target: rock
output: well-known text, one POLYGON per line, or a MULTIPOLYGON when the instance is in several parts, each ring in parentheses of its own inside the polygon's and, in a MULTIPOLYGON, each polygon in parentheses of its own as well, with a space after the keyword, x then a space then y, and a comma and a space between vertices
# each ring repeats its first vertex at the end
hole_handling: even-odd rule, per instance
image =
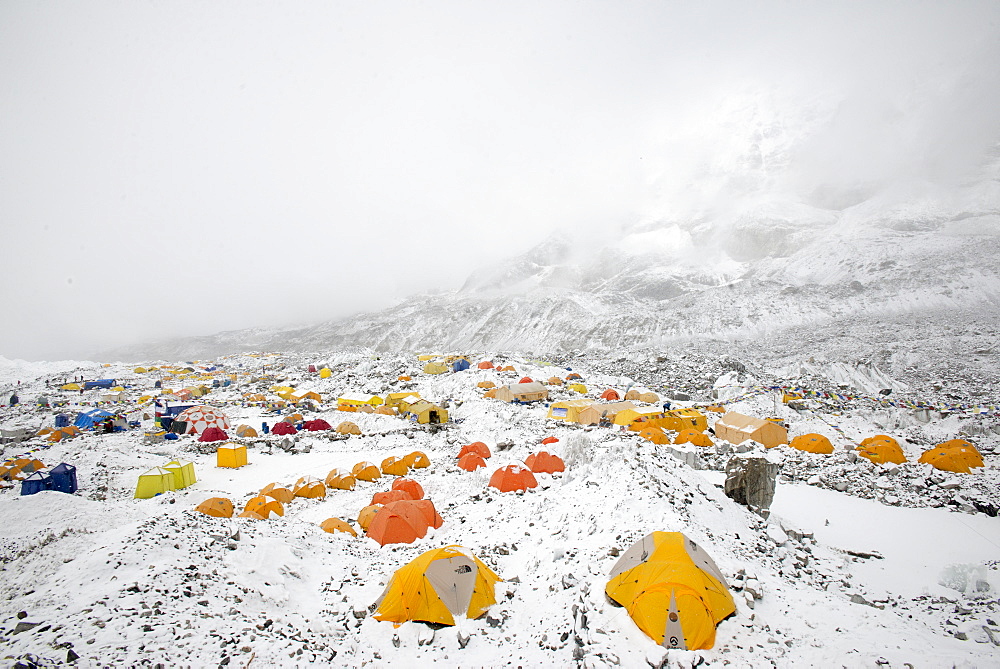
POLYGON ((21 611, 16 614, 17 619, 22 620, 28 616, 28 613, 25 611, 21 611))
POLYGON ((837 491, 844 492, 848 489, 848 485, 847 483, 842 481, 835 484, 834 487, 837 491))
POLYGON ((465 649, 471 639, 471 634, 464 634, 460 631, 457 631, 457 637, 458 643, 460 648, 465 649))
POLYGON ((645 655, 645 660, 648 665, 654 669, 663 669, 667 664, 668 657, 666 649, 659 646, 648 649, 645 655))
POLYGON ((22 632, 31 630, 38 626, 42 624, 41 622, 30 622, 22 621, 18 622, 13 631, 13 634, 18 634, 22 632))
POLYGON ((726 463, 726 478, 724 490, 726 495, 738 503, 745 505, 761 515, 766 515, 773 499, 777 476, 780 466, 770 462, 764 457, 751 457, 743 458, 733 457, 726 463))
POLYGON ((563 589, 568 589, 574 587, 578 582, 576 578, 571 574, 566 574, 561 578, 563 589))
POLYGON ((66 662, 69 663, 75 662, 80 657, 73 649, 69 649, 67 652, 66 662))

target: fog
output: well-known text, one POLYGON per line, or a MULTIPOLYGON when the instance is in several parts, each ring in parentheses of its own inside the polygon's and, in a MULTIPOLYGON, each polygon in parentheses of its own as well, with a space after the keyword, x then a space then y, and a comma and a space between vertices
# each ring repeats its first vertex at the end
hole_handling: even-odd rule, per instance
POLYGON ((248 327, 309 323, 383 307, 420 291, 457 289, 470 271, 525 251, 558 229, 579 232, 670 218, 743 197, 848 200, 901 183, 950 187, 974 178, 1000 142, 1000 2, 733 2, 501 2, 7 2, 0 5, 0 255, 5 270, 0 355, 30 359, 80 357, 127 342, 248 327))

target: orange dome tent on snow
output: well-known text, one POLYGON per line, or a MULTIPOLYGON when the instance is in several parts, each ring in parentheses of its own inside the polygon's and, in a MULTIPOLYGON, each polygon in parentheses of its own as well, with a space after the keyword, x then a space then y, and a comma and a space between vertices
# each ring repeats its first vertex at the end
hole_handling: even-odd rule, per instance
POLYGON ((638 435, 644 439, 658 445, 665 445, 670 443, 669 439, 662 429, 654 426, 647 426, 638 431, 638 435))
POLYGON ((532 383, 534 382, 532 378, 527 376, 525 376, 518 381, 519 384, 528 383, 532 383))
POLYGON ((355 465, 352 470, 352 474, 357 480, 370 481, 374 481, 382 476, 382 472, 377 466, 372 463, 367 461, 363 461, 355 465))
POLYGON ((905 455, 896 439, 887 435, 877 435, 863 440, 857 448, 858 455, 867 459, 876 464, 889 463, 901 464, 907 461, 905 455))
POLYGON ((950 440, 922 453, 918 462, 931 464, 935 468, 956 473, 971 473, 971 468, 984 467, 984 462, 978 450, 968 442, 964 440, 950 440))
POLYGON ((707 434, 694 429, 688 428, 679 432, 673 443, 677 445, 685 443, 690 443, 696 446, 708 447, 713 446, 713 442, 707 434))
POLYGON ((458 459, 458 467, 466 471, 473 471, 481 467, 486 467, 486 462, 478 453, 469 452, 458 459))
POLYGON ((828 454, 833 453, 834 449, 829 439, 823 435, 815 433, 811 433, 797 436, 792 439, 789 445, 794 448, 807 452, 821 454, 828 454))
POLYGON ((517 464, 513 464, 499 469, 494 472, 490 479, 489 486, 495 488, 501 492, 524 490, 537 487, 537 481, 529 468, 517 464))
POLYGON ((328 533, 342 532, 357 537, 357 532, 347 523, 342 519, 333 517, 325 520, 320 523, 320 526, 322 530, 328 533))
POLYGON ((383 474, 397 476, 405 476, 409 470, 403 459, 393 456, 384 459, 381 464, 381 470, 383 474))
POLYGON ((495 383, 491 381, 482 381, 477 384, 477 388, 488 389, 495 388, 495 383))
POLYGON ((430 460, 422 451, 415 451, 401 458, 403 462, 409 469, 422 469, 430 466, 430 460))
POLYGON ((325 480, 326 486, 331 489, 348 490, 352 490, 355 488, 357 479, 351 473, 341 469, 334 469, 330 471, 325 480))
POLYGON ((326 489, 324 483, 315 478, 310 476, 306 476, 299 479, 293 487, 293 492, 296 497, 301 497, 311 499, 326 498, 326 489))
POLYGON ((284 516, 284 507, 280 502, 267 496, 260 495, 250 499, 246 504, 244 512, 254 513, 258 515, 263 519, 267 519, 272 515, 284 516))
POLYGON ((413 500, 415 499, 409 491, 398 489, 391 489, 393 490, 378 492, 373 495, 371 502, 372 505, 385 505, 397 501, 413 500))
POLYGON ((336 433, 344 434, 361 435, 361 431, 359 427, 354 423, 350 421, 343 421, 336 429, 336 433))
POLYGON ((442 526, 443 521, 430 500, 415 500, 413 501, 396 501, 381 507, 371 522, 366 534, 383 546, 390 543, 410 543, 425 536, 429 528, 442 526))
POLYGON ((553 436, 549 436, 539 442, 543 445, 547 445, 552 443, 556 443, 560 440, 559 439, 553 436))
POLYGON ((493 369, 494 368, 494 364, 490 361, 483 361, 478 364, 478 369, 482 369, 484 370, 489 369, 493 369))
POLYGON ((533 473, 553 473, 565 471, 565 466, 563 460, 559 457, 545 451, 540 451, 539 453, 529 455, 524 462, 533 473))
POLYGON ((210 516, 228 518, 232 518, 234 510, 232 502, 229 499, 220 497, 215 497, 206 500, 195 507, 195 510, 210 516))
POLYGON ((382 507, 382 505, 370 505, 363 508, 359 513, 357 521, 363 532, 366 531, 374 518, 382 507))
POLYGON ((276 500, 282 504, 286 504, 292 501, 295 496, 292 490, 276 483, 271 483, 261 489, 259 494, 276 500))
POLYGON ((613 389, 608 389, 601 394, 601 399, 608 401, 619 401, 620 397, 619 393, 613 389))
POLYGON ((391 488, 393 490, 402 490, 407 492, 411 495, 412 499, 423 499, 425 494, 421 485, 415 480, 408 478, 400 478, 393 481, 391 488))
POLYGON ((491 458, 491 454, 489 449, 485 443, 479 441, 469 444, 463 445, 459 452, 457 457, 460 458, 469 453, 474 453, 485 459, 491 458))

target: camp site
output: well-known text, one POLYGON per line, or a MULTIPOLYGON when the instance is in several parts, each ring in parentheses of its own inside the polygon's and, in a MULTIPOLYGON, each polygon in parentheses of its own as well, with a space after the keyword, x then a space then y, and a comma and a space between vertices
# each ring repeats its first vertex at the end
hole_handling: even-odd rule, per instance
POLYGON ((4 366, 2 382, 27 400, 4 408, 0 508, 5 524, 3 635, 7 656, 119 666, 138 664, 276 666, 436 663, 446 666, 642 666, 650 662, 673 666, 823 666, 841 657, 888 658, 889 666, 944 666, 960 656, 987 667, 996 637, 1000 435, 987 416, 996 408, 974 404, 931 405, 915 391, 872 392, 861 371, 850 391, 830 382, 738 373, 704 362, 700 369, 617 364, 584 356, 541 361, 499 351, 425 354, 252 352, 207 360, 74 363, 59 372, 29 363, 4 366), (713 382, 697 389, 689 379, 713 370, 713 382), (46 406, 29 401, 44 393, 46 406))

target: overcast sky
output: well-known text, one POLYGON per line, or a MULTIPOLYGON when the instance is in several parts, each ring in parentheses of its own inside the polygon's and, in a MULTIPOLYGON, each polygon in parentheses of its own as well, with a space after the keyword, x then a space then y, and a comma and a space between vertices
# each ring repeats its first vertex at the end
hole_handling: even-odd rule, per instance
POLYGON ((0 356, 29 359, 75 357, 135 340, 315 321, 380 307, 415 291, 458 288, 470 271, 529 249, 557 229, 609 228, 650 216, 724 148, 733 129, 717 113, 766 101, 778 122, 825 100, 839 100, 839 124, 803 141, 787 187, 806 189, 849 175, 875 179, 917 168, 936 178, 963 173, 997 137, 1000 2, 524 2, 100 2, 3 1, 0 5, 0 254, 2 265, 0 356))

